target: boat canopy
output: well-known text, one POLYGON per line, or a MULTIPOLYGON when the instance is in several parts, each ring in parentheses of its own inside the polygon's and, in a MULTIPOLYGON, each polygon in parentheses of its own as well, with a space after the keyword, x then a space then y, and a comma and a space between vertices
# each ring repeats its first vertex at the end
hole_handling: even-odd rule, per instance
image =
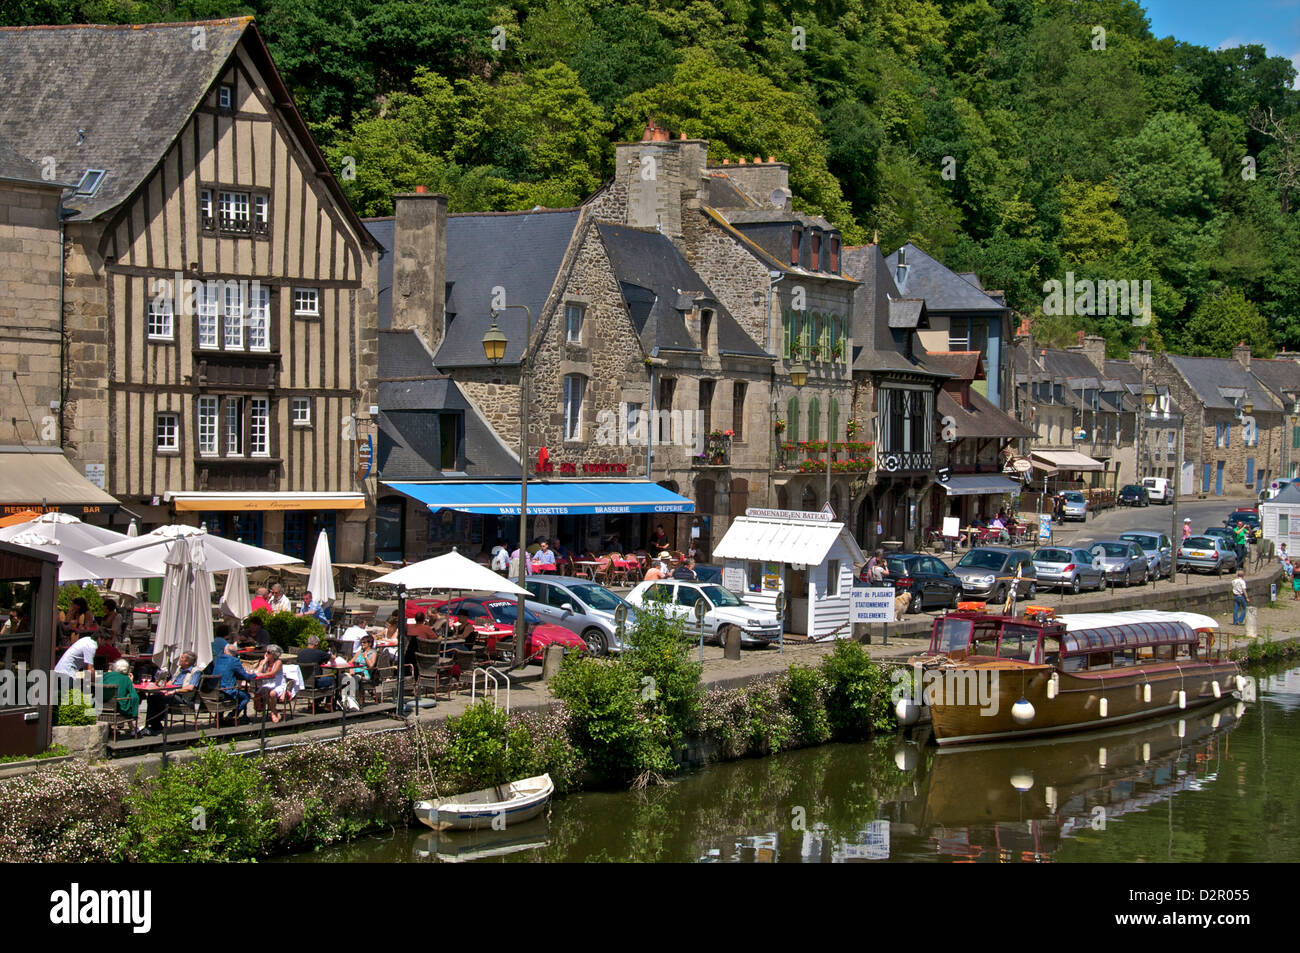
POLYGON ((1133 622, 1104 627, 1089 628, 1068 632, 1060 638, 1063 653, 1067 655, 1086 654, 1100 650, 1121 650, 1133 647, 1180 644, 1194 644, 1198 642, 1198 633, 1183 621, 1162 621, 1158 622, 1133 622))

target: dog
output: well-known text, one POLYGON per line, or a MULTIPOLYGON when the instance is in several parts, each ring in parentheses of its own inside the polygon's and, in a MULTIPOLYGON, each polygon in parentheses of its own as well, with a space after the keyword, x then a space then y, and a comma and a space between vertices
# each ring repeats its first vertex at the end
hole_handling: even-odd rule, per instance
POLYGON ((904 592, 897 595, 894 602, 895 622, 901 622, 910 607, 913 598, 911 593, 904 592))

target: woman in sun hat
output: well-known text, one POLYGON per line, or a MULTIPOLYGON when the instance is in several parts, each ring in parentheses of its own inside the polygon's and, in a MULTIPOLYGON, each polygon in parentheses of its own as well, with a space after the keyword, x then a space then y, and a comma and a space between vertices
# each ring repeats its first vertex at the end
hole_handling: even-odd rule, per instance
POLYGON ((1182 533, 1182 538, 1184 542, 1192 535, 1191 524, 1190 518, 1185 518, 1183 522, 1182 533))

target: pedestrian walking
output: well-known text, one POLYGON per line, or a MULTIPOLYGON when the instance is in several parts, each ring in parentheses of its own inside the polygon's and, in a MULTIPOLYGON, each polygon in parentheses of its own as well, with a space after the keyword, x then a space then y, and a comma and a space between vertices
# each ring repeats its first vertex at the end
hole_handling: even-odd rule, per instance
POLYGON ((1246 617, 1246 611, 1249 601, 1246 581, 1244 577, 1244 571, 1239 569, 1232 583, 1233 601, 1233 625, 1239 625, 1244 624, 1246 617))

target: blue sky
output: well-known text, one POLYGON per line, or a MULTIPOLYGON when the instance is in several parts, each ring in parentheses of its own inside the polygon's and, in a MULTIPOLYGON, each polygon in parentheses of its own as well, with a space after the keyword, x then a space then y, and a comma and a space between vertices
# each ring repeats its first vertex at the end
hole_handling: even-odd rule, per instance
POLYGON ((1287 57, 1300 71, 1300 0, 1139 0, 1147 13, 1153 34, 1159 38, 1171 35, 1180 40, 1206 46, 1212 49, 1256 43, 1264 45, 1270 54, 1287 57))

